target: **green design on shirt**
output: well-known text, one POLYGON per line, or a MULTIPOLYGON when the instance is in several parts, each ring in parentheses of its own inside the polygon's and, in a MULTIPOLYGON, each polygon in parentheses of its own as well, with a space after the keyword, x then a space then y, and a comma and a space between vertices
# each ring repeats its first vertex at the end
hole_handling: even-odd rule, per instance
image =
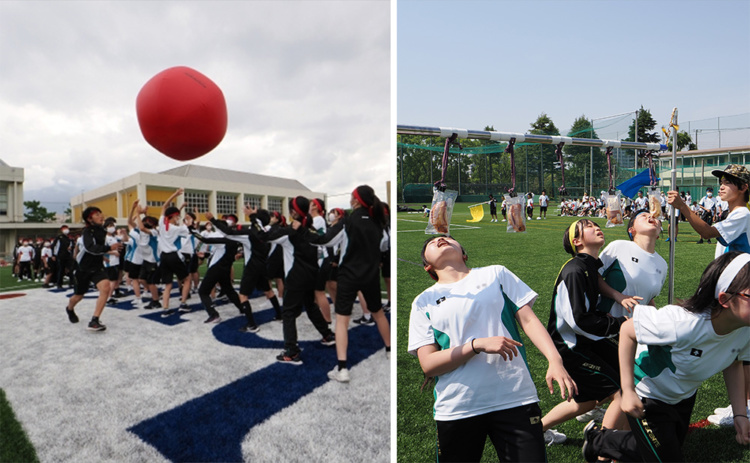
POLYGON ((671 359, 671 346, 658 346, 648 345, 648 352, 643 352, 635 361, 634 371, 635 381, 637 385, 643 378, 648 377, 653 378, 657 376, 663 371, 668 369, 674 373, 677 369, 671 359))
MULTIPOLYGON (((625 290, 627 284, 622 270, 620 266, 619 260, 615 260, 612 265, 605 270, 602 276, 605 282, 611 287, 617 291, 622 292, 625 290)), ((597 310, 605 313, 609 313, 615 301, 602 295, 600 302, 597 306, 597 310)))

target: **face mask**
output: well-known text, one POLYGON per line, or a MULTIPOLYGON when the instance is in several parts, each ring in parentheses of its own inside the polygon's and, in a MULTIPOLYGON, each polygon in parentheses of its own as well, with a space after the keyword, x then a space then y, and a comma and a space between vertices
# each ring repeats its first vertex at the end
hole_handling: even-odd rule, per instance
POLYGON ((334 214, 330 214, 329 213, 328 218, 329 223, 333 223, 334 222, 336 218, 334 214))
POLYGON ((707 197, 710 197, 708 198, 712 197, 712 192, 707 192, 707 197))
POLYGON ((115 227, 109 227, 105 230, 109 233, 114 233, 116 229, 115 227))
POLYGON ((68 235, 69 233, 69 229, 63 229, 62 232, 64 235, 68 235))
POLYGON ((43 246, 46 247, 50 247, 51 245, 51 243, 45 242, 43 246))
POLYGON ((227 220, 226 221, 228 226, 231 227, 236 223, 233 220, 229 219, 227 220))
POLYGON ((22 245, 24 246, 28 246, 29 243, 27 242, 23 242, 22 245))

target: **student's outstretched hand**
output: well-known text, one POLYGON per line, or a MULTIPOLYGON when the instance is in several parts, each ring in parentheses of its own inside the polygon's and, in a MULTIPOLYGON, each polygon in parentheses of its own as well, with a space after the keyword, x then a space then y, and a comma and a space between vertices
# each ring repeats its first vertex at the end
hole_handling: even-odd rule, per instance
POLYGON ((493 336, 495 337, 479 338, 475 339, 473 347, 476 351, 492 354, 498 354, 502 356, 504 360, 512 360, 513 356, 519 356, 517 346, 523 346, 520 342, 514 340, 503 336, 493 336))
POLYGON ((634 390, 623 390, 622 392, 621 407, 622 411, 631 416, 635 418, 643 418, 645 415, 645 411, 643 403, 634 390))
POLYGON ((213 219, 214 217, 212 213, 207 211, 204 215, 205 215, 206 219, 209 220, 209 221, 213 219))
POLYGON ((550 394, 554 394, 554 386, 553 382, 555 381, 559 384, 561 391, 561 397, 569 402, 578 394, 577 385, 564 367, 561 360, 559 363, 555 362, 550 363, 546 375, 546 380, 550 394))
POLYGON ((747 417, 737 416, 734 419, 734 425, 737 432, 736 437, 737 442, 742 445, 750 445, 750 422, 747 417))
POLYGON ((632 312, 636 305, 638 305, 644 298, 637 296, 630 296, 622 295, 622 299, 616 301, 624 308, 625 308, 628 313, 632 315, 632 312))

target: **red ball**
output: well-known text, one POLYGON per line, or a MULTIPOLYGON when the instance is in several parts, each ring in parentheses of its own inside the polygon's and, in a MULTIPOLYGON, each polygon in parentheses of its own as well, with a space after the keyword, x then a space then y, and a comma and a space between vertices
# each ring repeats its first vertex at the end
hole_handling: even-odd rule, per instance
POLYGON ((142 134, 148 143, 162 153, 176 160, 185 161, 197 158, 209 152, 219 144, 225 135, 227 127, 227 109, 223 93, 216 84, 200 72, 185 66, 179 66, 167 69, 157 74, 144 85, 138 94, 136 101, 137 118, 142 134))

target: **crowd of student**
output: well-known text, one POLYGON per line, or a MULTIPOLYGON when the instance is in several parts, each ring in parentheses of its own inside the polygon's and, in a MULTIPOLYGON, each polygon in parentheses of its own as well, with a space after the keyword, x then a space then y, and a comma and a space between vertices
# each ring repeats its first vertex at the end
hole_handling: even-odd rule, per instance
POLYGON ((62 289, 66 282, 74 291, 65 309, 70 323, 79 322, 75 309, 86 293, 95 286, 98 296, 88 330, 105 331, 101 316, 106 304, 114 304, 127 295, 120 286, 125 285, 134 307, 141 310, 161 309, 161 317, 194 310, 188 303, 191 294, 198 294, 208 324, 222 322, 215 300, 226 297, 246 319, 241 331, 251 333, 260 331, 249 300, 259 290, 273 306, 276 321, 282 322, 285 348, 276 358, 279 362, 300 366, 302 358, 297 336, 296 318, 304 311, 320 334, 322 345, 337 347, 337 365, 328 375, 333 380, 348 382, 347 353, 349 320, 357 296, 365 314, 355 323, 376 324, 386 349, 386 357, 390 357, 390 325, 384 313, 390 310, 390 302, 381 305, 381 275, 390 287, 390 237, 388 208, 366 184, 352 190, 350 214, 339 208, 327 212, 323 200, 298 196, 289 201, 290 223, 279 213, 245 206, 243 213, 250 219, 245 226, 234 213, 217 218, 204 211, 207 222, 202 225, 198 222, 198 210, 186 211, 187 202, 179 208, 172 205, 184 190, 178 189, 165 201, 159 217, 149 216, 148 209, 137 200, 131 206, 127 228, 117 227, 115 218, 105 218, 100 209, 88 206, 82 213, 84 227, 79 236, 73 236, 64 224, 55 240, 42 240, 34 247, 27 239, 19 240, 14 271, 20 282, 27 278, 44 279, 43 287, 62 289), (238 258, 244 262, 239 288, 235 289, 234 263, 238 258), (172 289, 176 285, 179 290, 179 306, 171 310, 172 289), (332 319, 328 296, 334 303, 336 318, 335 334, 331 329, 332 319), (199 267, 205 263, 205 274, 200 278, 199 267))
MULTIPOLYGON (((677 305, 654 308, 654 298, 661 293, 667 274, 667 264, 654 248, 662 227, 657 212, 636 198, 627 226, 629 240, 615 241, 604 249, 604 235, 594 220, 576 219, 563 233, 563 249, 572 256, 562 268, 554 284, 550 317, 545 329, 532 310, 538 294, 501 264, 478 268, 467 267, 468 254, 461 244, 449 236, 435 236, 426 241, 422 250, 424 270, 437 282, 414 299, 410 315, 408 351, 417 357, 426 377, 435 377, 435 407, 438 461, 480 461, 487 436, 491 439, 500 461, 547 461, 545 446, 565 442, 565 436, 551 428, 570 419, 590 420, 584 429, 583 457, 587 461, 684 461, 682 450, 699 384, 720 371, 724 374, 730 405, 709 418, 712 423, 733 426, 738 444, 750 445, 750 209, 750 172, 744 166, 734 165, 713 172, 720 182, 719 196, 726 204, 726 218, 710 224, 689 207, 690 199, 673 190, 664 195, 664 207, 674 207, 703 239, 717 238, 715 258, 707 267, 693 296, 677 305), (550 392, 557 381, 563 401, 543 415, 525 358, 527 346, 522 345, 517 323, 550 364, 545 378, 550 392)), ((702 206, 717 213, 715 204, 702 206)))

